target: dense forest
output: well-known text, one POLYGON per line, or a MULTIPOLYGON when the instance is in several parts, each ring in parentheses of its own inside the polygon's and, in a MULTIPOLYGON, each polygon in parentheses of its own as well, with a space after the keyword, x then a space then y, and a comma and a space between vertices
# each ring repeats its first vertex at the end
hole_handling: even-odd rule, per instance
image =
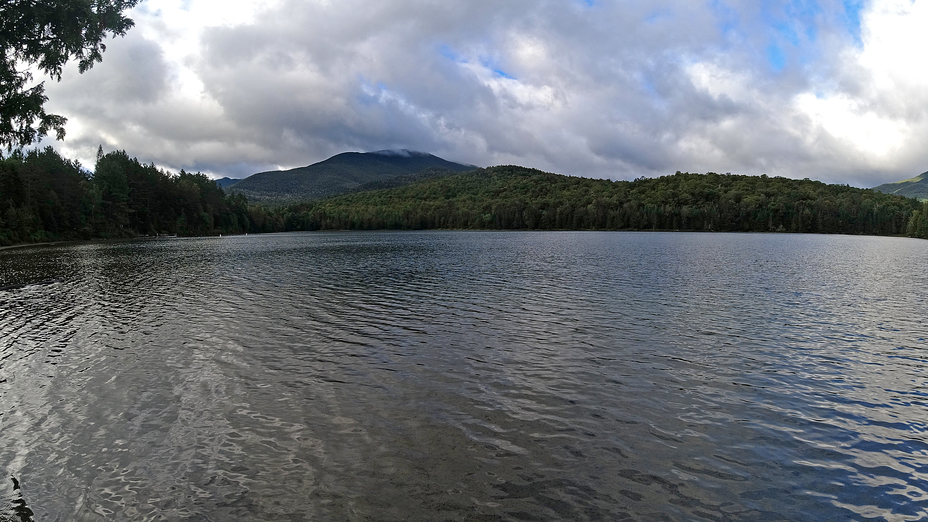
POLYGON ((521 167, 501 166, 458 174, 428 172, 392 182, 377 183, 368 190, 316 201, 275 208, 249 204, 243 195, 226 195, 217 183, 202 174, 169 173, 129 157, 123 150, 99 155, 93 173, 50 149, 14 152, 0 161, 0 245, 63 240, 168 235, 205 235, 306 230, 370 229, 662 230, 792 232, 900 235, 928 238, 928 204, 904 197, 808 180, 717 174, 678 173, 658 178, 617 181, 564 176, 521 167))
POLYGON ((215 182, 203 174, 192 174, 181 171, 179 175, 172 175, 151 165, 145 165, 121 151, 104 154, 100 151, 93 175, 76 162, 62 158, 53 148, 49 147, 43 150, 16 151, 0 161, 0 245, 57 240, 130 237, 161 234, 204 235, 223 233, 242 233, 251 230, 250 210, 243 196, 226 196, 215 182))
POLYGON ((398 188, 347 195, 280 209, 275 216, 287 230, 354 229, 530 229, 732 231, 832 233, 925 236, 926 207, 915 200, 852 187, 778 177, 679 173, 652 179, 642 178, 632 181, 615 181, 564 176, 521 167, 501 166, 459 175, 436 178, 398 188))

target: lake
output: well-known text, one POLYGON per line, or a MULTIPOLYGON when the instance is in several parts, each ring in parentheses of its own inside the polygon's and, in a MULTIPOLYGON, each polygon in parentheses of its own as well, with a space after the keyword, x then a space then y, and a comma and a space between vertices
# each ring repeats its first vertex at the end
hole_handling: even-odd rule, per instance
POLYGON ((302 233, 41 246, 0 251, 0 467, 0 520, 75 521, 120 520, 891 520, 928 520, 928 241, 897 238, 768 234, 517 232, 302 233))

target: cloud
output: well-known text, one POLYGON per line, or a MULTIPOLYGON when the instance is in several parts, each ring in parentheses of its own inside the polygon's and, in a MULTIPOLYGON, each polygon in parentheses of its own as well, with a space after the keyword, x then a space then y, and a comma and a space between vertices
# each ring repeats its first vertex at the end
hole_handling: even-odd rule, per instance
POLYGON ((917 57, 926 46, 926 3, 906 0, 652 1, 509 0, 439 3, 428 0, 267 1, 146 0, 131 13, 137 24, 126 38, 109 43, 104 62, 82 76, 70 69, 61 84, 47 84, 53 110, 70 117, 67 142, 55 145, 69 155, 92 159, 98 143, 175 170, 200 170, 218 176, 244 176, 261 170, 305 165, 346 150, 412 149, 429 151, 452 160, 483 165, 514 163, 562 173, 619 179, 668 174, 677 170, 761 173, 869 186, 910 177, 928 168, 925 148, 928 75, 917 57))

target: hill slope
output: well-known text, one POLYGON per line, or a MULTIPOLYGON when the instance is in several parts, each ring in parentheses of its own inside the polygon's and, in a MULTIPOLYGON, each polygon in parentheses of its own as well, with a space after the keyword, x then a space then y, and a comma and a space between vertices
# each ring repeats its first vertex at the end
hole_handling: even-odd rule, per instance
POLYGON ((255 174, 229 187, 229 192, 245 194, 252 201, 273 202, 282 202, 298 200, 312 200, 347 192, 364 184, 417 174, 428 169, 461 172, 475 169, 477 167, 451 162, 427 153, 401 150, 364 153, 351 152, 339 154, 328 159, 308 166, 284 171, 269 171, 255 174))
POLYGON ((503 166, 426 180, 402 187, 346 195, 280 209, 276 217, 290 230, 347 229, 432 229, 663 230, 839 233, 881 235, 905 234, 914 211, 922 206, 915 200, 852 187, 776 177, 678 173, 658 178, 621 181, 580 178, 547 173, 522 167, 503 166))
POLYGON ((928 171, 918 176, 913 178, 897 182, 884 184, 873 188, 875 190, 889 194, 895 194, 922 200, 928 200, 928 171))

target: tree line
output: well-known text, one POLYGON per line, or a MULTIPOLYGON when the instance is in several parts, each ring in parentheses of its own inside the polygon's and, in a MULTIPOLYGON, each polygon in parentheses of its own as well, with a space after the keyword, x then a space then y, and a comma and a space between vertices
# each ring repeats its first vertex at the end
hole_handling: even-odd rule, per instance
POLYGON ((843 185, 828 185, 817 181, 711 173, 705 174, 680 173, 656 178, 641 178, 630 182, 564 176, 516 166, 499 166, 460 175, 437 178, 399 188, 340 196, 321 201, 289 206, 278 210, 276 216, 284 230, 371 229, 510 229, 541 230, 662 230, 832 233, 928 237, 928 208, 916 200, 843 185))
POLYGON ((227 194, 203 173, 170 173, 129 157, 125 151, 99 152, 93 173, 49 147, 42 150, 16 151, 0 161, 0 245, 48 241, 164 235, 207 235, 258 232, 397 229, 652 230, 837 233, 879 235, 906 235, 928 239, 928 203, 866 189, 779 177, 681 173, 655 178, 620 181, 563 176, 517 166, 499 166, 460 174, 410 179, 413 183, 397 187, 354 193, 281 207, 268 207, 249 203, 243 195, 227 194))
POLYGON ((121 150, 104 154, 100 150, 93 173, 83 168, 78 162, 61 157, 52 147, 43 150, 15 151, 0 161, 0 245, 46 241, 104 238, 124 238, 142 235, 210 235, 222 233, 243 233, 252 230, 251 211, 244 197, 225 194, 215 182, 202 173, 193 174, 182 171, 176 175, 157 168, 152 164, 144 165, 121 150))

